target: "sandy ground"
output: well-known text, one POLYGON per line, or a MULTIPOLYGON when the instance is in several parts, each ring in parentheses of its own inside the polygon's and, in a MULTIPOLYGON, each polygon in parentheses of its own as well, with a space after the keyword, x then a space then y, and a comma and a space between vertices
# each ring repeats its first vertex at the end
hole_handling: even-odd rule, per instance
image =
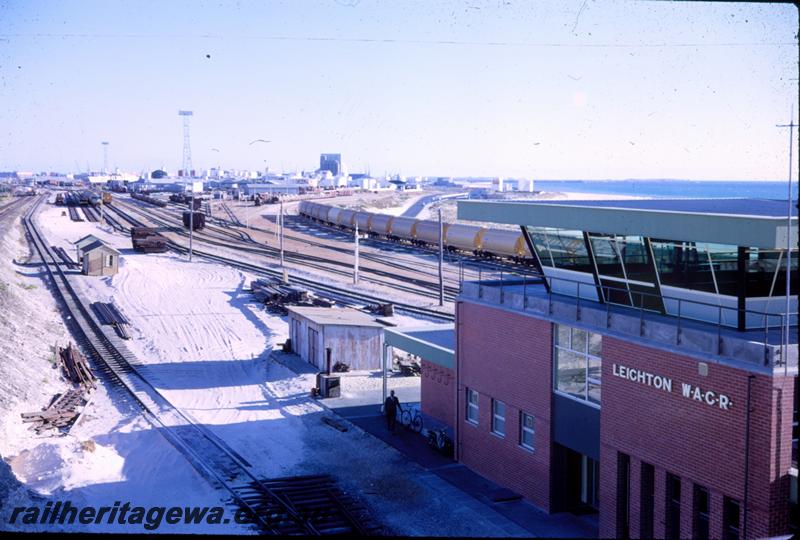
MULTIPOLYGON (((5 460, 0 465, 9 474, 7 491, 1 491, 0 530, 36 531, 147 532, 141 525, 115 526, 104 523, 89 525, 26 525, 9 523, 10 514, 15 506, 35 504, 42 508, 47 501, 70 501, 73 506, 109 506, 118 501, 144 506, 196 505, 224 506, 225 495, 211 488, 176 450, 125 401, 119 390, 101 384, 92 394, 83 416, 66 436, 35 436, 20 419, 19 413, 38 410, 46 406, 55 393, 65 391, 69 386, 49 361, 53 344, 64 345, 70 340, 50 292, 32 267, 16 271, 34 274, 29 277, 15 275, 4 257, 0 266, 3 282, 13 283, 12 295, 3 297, 2 322, 0 326, 0 342, 6 346, 0 368, 3 400, 0 421, 0 452, 5 460)), ((60 235, 74 240, 90 232, 106 239, 114 238, 90 223, 75 223, 60 215, 60 209, 48 206, 46 235, 57 229, 60 235)), ((13 254, 18 259, 27 254, 27 247, 20 242, 20 229, 16 228, 4 236, 4 252, 13 254)), ((161 532, 214 532, 214 526, 169 525, 161 532)), ((230 525, 226 531, 245 533, 251 530, 239 525, 230 525)))
MULTIPOLYGON (((263 477, 319 473, 333 473, 343 486, 365 498, 377 519, 399 535, 448 535, 487 536, 525 534, 511 526, 497 527, 497 515, 489 507, 471 508, 457 501, 465 496, 449 484, 425 472, 384 443, 354 427, 343 434, 320 421, 329 412, 309 396, 314 375, 299 376, 268 359, 273 348, 287 338, 286 320, 269 314, 244 291, 252 277, 229 267, 202 262, 191 263, 169 254, 138 254, 129 249, 129 238, 88 223, 73 223, 55 207, 46 207, 39 219, 51 244, 65 246, 91 231, 122 250, 120 273, 109 278, 79 276, 75 284, 89 300, 114 301, 132 322, 130 349, 144 366, 141 373, 171 402, 216 433, 252 464, 253 472, 263 477)), ((65 494, 108 505, 123 494, 142 504, 169 501, 173 504, 220 504, 220 498, 163 439, 132 411, 123 409, 114 394, 100 389, 76 435, 37 444, 23 441, 19 432, 10 433, 17 447, 4 450, 4 456, 18 455, 11 463, 17 477, 39 493, 65 494), (91 438, 95 443, 94 452, 81 451, 81 441, 91 438), (40 448, 25 455, 23 447, 40 448)), ((220 532, 196 527, 184 529, 162 526, 160 532, 220 532)))

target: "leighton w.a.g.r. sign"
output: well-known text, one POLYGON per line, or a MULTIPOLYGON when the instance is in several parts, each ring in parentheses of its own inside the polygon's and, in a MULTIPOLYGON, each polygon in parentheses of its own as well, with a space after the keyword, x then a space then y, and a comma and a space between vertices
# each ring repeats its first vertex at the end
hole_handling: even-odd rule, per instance
MULTIPOLYGON (((673 393, 673 382, 671 378, 658 375, 638 369, 614 364, 612 364, 612 369, 613 375, 627 380, 655 388, 669 393, 673 393)), ((691 399, 705 404, 711 406, 717 406, 723 410, 730 410, 733 404, 729 397, 723 394, 715 392, 711 390, 702 390, 700 387, 685 383, 681 383, 681 393, 684 398, 691 399)))

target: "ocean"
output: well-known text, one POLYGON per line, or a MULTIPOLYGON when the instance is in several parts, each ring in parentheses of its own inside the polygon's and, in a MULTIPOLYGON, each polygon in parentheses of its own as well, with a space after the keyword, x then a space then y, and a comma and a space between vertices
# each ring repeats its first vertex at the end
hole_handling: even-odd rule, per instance
MULTIPOLYGON (((534 188, 538 191, 552 191, 633 196, 656 198, 754 198, 787 200, 787 182, 763 181, 701 181, 679 180, 609 180, 595 181, 573 180, 534 180, 534 188)), ((798 180, 793 178, 793 200, 798 198, 798 180)))

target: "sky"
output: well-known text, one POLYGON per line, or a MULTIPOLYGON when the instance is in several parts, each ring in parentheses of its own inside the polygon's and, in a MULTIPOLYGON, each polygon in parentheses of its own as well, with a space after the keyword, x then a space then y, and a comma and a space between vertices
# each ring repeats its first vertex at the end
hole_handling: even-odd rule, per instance
POLYGON ((183 152, 181 109, 191 110, 191 154, 194 169, 216 167, 281 171, 314 170, 322 152, 341 153, 348 171, 436 176, 497 176, 560 179, 675 178, 713 180, 784 180, 788 173, 788 132, 775 126, 798 118, 798 11, 792 4, 622 1, 418 0, 156 1, 0 1, 0 170, 77 172, 103 169, 103 141, 108 141, 108 165, 128 171, 181 168, 183 152))

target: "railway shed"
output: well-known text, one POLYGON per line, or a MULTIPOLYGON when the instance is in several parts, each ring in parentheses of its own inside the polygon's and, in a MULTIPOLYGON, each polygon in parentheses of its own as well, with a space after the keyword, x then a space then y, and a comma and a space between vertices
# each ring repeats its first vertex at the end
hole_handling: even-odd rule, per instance
POLYGON ((384 326, 376 321, 371 316, 353 309, 298 306, 287 307, 292 351, 306 361, 322 370, 326 369, 326 348, 330 348, 332 365, 338 362, 348 365, 351 370, 374 370, 380 368, 384 326))
POLYGON ((111 276, 117 274, 119 267, 119 260, 120 252, 112 247, 98 240, 81 249, 82 257, 82 270, 83 274, 93 276, 111 276))
POLYGON ((90 234, 85 236, 74 242, 76 249, 76 257, 79 263, 81 262, 83 255, 84 249, 89 246, 97 242, 102 242, 97 236, 90 234))

